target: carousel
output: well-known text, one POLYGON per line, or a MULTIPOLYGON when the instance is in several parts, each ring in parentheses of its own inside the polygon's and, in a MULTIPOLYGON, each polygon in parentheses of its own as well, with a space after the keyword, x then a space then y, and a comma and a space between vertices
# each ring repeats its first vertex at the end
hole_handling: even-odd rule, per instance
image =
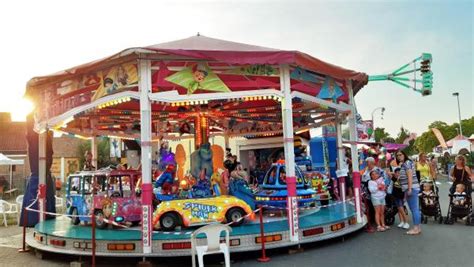
POLYGON ((352 155, 353 162, 359 162, 355 141, 357 136, 354 96, 368 81, 367 74, 338 67, 301 52, 280 50, 210 38, 198 35, 186 39, 144 47, 130 48, 108 57, 47 76, 35 77, 28 82, 26 95, 36 103, 35 114, 28 119, 29 156, 32 170, 23 206, 22 224, 35 228, 26 238, 27 245, 39 250, 65 254, 111 256, 155 256, 166 257, 190 255, 190 237, 197 225, 218 222, 232 224, 231 252, 259 250, 263 240, 268 248, 287 247, 336 237, 356 231, 366 224, 361 210, 359 165, 353 165, 354 199, 346 199, 344 180, 348 170, 338 170, 337 175, 340 182, 339 198, 324 202, 317 198, 318 192, 295 162, 294 141, 296 136, 315 128, 331 125, 336 129, 338 156, 343 154, 341 123, 348 121, 350 126, 352 155), (52 131, 91 141, 92 165, 97 166, 97 144, 99 138, 114 138, 137 141, 140 146, 140 168, 134 171, 124 170, 82 172, 74 175, 67 186, 68 195, 74 194, 84 203, 75 205, 76 200, 68 199, 65 214, 59 214, 54 207, 54 191, 50 177, 52 131), (220 178, 225 148, 210 144, 209 138, 224 137, 226 148, 231 138, 275 137, 279 139, 284 149, 284 157, 275 163, 276 177, 270 170, 259 188, 249 188, 244 184, 222 184, 220 178), (192 138, 194 145, 188 159, 191 163, 187 170, 182 166, 161 166, 161 175, 156 178, 151 156, 163 141, 178 142, 192 138), (258 209, 264 209, 262 227, 256 218, 258 209), (164 176, 168 172, 174 172, 171 180, 164 176), (113 193, 112 184, 120 184, 113 193), (279 210, 281 215, 275 216, 274 210, 279 210), (173 180, 179 188, 173 188, 173 180))

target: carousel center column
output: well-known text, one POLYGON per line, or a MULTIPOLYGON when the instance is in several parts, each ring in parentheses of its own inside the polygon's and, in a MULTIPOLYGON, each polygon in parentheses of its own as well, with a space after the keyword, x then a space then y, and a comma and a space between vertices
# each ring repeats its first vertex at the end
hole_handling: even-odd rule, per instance
POLYGON ((299 238, 298 233, 299 226, 298 209, 298 204, 296 190, 296 177, 295 166, 294 143, 294 138, 292 100, 290 84, 290 71, 288 65, 280 65, 280 84, 283 95, 281 103, 283 128, 284 150, 286 171, 287 175, 286 179, 288 196, 287 203, 288 216, 290 237, 290 241, 294 242, 298 242, 299 238))
POLYGON ((139 79, 140 103, 141 136, 141 159, 142 181, 142 238, 143 254, 150 254, 152 251, 151 236, 152 235, 151 214, 153 210, 152 205, 152 175, 151 171, 152 165, 152 144, 151 139, 152 135, 151 128, 151 103, 149 97, 149 93, 151 93, 152 84, 151 77, 151 61, 142 59, 138 61, 139 79))

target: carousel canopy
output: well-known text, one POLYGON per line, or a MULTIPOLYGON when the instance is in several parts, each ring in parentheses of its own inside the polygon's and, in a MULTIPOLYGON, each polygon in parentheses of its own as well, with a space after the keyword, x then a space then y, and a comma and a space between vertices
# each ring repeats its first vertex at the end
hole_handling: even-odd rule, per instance
POLYGON ((343 68, 323 61, 301 52, 297 51, 288 51, 246 44, 217 39, 199 35, 179 40, 145 47, 129 48, 111 56, 102 59, 78 66, 47 76, 36 77, 30 80, 28 84, 28 88, 33 88, 37 85, 56 79, 66 79, 81 73, 85 73, 119 59, 128 58, 134 54, 154 52, 163 56, 168 55, 181 56, 185 58, 205 60, 207 61, 241 65, 250 64, 268 64, 272 65, 287 64, 296 66, 341 80, 351 80, 353 84, 354 93, 368 83, 368 75, 364 73, 343 68))
POLYGON ((35 112, 37 120, 47 124, 46 128, 51 128, 80 137, 108 135, 138 139, 140 130, 140 108, 138 87, 139 73, 138 60, 143 59, 151 62, 152 131, 155 138, 177 138, 193 132, 204 124, 211 135, 222 133, 247 137, 281 134, 282 128, 280 77, 284 67, 288 70, 293 102, 293 119, 295 131, 299 132, 334 122, 336 109, 341 107, 342 114, 351 110, 347 104, 349 97, 347 86, 349 80, 355 93, 367 83, 367 75, 330 64, 298 51, 288 51, 243 44, 200 36, 195 36, 186 39, 144 47, 130 48, 111 56, 47 76, 33 78, 29 81, 26 94, 37 104, 35 112))

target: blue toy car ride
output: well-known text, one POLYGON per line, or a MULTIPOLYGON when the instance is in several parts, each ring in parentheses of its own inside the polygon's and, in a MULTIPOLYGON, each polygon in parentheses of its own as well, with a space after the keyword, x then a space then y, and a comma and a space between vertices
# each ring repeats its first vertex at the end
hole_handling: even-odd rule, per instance
MULTIPOLYGON (((286 172, 284 163, 280 162, 272 165, 264 177, 263 184, 259 185, 259 189, 255 196, 255 204, 257 205, 276 207, 286 207, 287 203, 287 196, 288 196, 286 180, 286 172)), ((309 182, 304 177, 298 166, 295 170, 296 172, 297 184, 296 184, 298 203, 300 207, 316 205, 317 195, 315 191, 311 189, 309 182)))

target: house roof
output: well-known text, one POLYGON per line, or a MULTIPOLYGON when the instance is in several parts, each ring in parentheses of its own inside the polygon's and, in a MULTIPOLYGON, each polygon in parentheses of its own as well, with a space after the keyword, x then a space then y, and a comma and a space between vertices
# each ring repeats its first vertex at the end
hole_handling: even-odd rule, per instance
POLYGON ((9 155, 14 154, 24 154, 27 152, 26 129, 26 122, 11 122, 3 121, 0 124, 0 153, 9 155))

